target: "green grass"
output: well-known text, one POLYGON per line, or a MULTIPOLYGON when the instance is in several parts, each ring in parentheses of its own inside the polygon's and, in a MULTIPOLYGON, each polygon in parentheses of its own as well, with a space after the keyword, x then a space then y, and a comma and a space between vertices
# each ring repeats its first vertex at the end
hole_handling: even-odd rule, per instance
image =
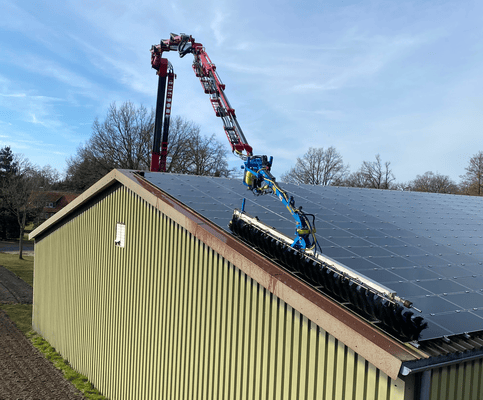
MULTIPOLYGON (((30 340, 35 347, 64 374, 64 378, 72 383, 78 390, 82 392, 87 399, 98 400, 105 400, 106 398, 98 391, 92 385, 85 376, 72 369, 67 361, 63 359, 61 355, 44 339, 32 329, 32 305, 20 304, 0 304, 0 309, 4 309, 8 316, 15 324, 30 340)), ((19 260, 18 255, 12 254, 0 253, 0 264, 8 269, 32 286, 33 284, 33 261, 34 257, 25 257, 25 260, 19 260)))
POLYGON ((32 304, 0 304, 0 309, 4 309, 9 318, 14 322, 18 329, 26 335, 28 332, 32 330, 32 304))
POLYGON ((8 269, 19 277, 31 286, 33 286, 33 276, 34 256, 24 256, 23 260, 19 259, 18 254, 14 254, 0 253, 0 265, 8 269))
POLYGON ((71 382, 78 390, 82 392, 87 399, 98 400, 105 400, 106 398, 89 382, 87 377, 73 370, 67 361, 63 359, 61 355, 44 339, 34 331, 30 331, 27 336, 33 344, 47 359, 53 363, 53 365, 63 373, 65 379, 71 382))

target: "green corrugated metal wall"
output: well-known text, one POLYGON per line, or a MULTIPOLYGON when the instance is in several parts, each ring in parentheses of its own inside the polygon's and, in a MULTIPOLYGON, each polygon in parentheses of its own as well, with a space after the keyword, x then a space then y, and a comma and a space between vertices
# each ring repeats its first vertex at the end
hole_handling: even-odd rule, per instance
POLYGON ((480 359, 472 361, 431 370, 431 385, 430 400, 479 400, 483 399, 483 360, 480 359))
POLYGON ((33 326, 79 371, 87 375, 99 390, 113 399, 404 399, 404 381, 391 379, 221 257, 181 227, 125 188, 121 187, 64 225, 36 243, 33 326), (126 223, 126 248, 114 246, 117 222, 126 223))

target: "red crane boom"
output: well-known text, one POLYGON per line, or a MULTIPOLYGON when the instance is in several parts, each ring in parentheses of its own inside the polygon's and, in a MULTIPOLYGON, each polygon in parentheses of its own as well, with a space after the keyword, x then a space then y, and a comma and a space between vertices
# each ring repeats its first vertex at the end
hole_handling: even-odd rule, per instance
MULTIPOLYGON (((210 95, 210 100, 216 115, 222 119, 226 135, 232 148, 232 152, 244 159, 245 158, 252 155, 253 149, 248 143, 236 118, 235 110, 231 106, 224 92, 225 86, 222 82, 216 71, 216 66, 211 61, 202 44, 196 43, 194 38, 190 35, 181 34, 179 35, 171 34, 170 38, 161 40, 160 45, 153 45, 151 49, 151 66, 158 71, 158 75, 164 71, 167 60, 162 57, 163 52, 172 51, 178 51, 181 58, 189 53, 193 54, 194 58, 192 66, 196 76, 200 79, 201 84, 205 93, 210 95)), ((159 88, 158 90, 158 103, 159 101, 159 88)))

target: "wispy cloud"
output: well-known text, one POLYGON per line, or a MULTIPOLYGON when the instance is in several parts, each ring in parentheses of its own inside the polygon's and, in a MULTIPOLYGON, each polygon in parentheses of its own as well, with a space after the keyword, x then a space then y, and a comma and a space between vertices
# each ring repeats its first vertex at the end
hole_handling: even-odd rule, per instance
POLYGON ((88 57, 90 62, 100 71, 102 71, 114 81, 118 81, 130 87, 140 93, 151 95, 155 93, 155 86, 149 84, 149 80, 153 76, 146 73, 149 69, 149 53, 146 51, 146 69, 139 69, 137 57, 134 61, 130 58, 122 57, 116 52, 108 52, 104 51, 75 35, 69 35, 88 57))
POLYGON ((224 12, 217 8, 214 12, 214 17, 210 25, 210 27, 215 38, 217 46, 219 46, 223 44, 225 40, 226 31, 225 30, 225 23, 231 19, 229 13, 224 12))
MULTIPOLYGON (((412 51, 428 41, 425 35, 401 35, 393 37, 385 37, 381 36, 367 37, 362 36, 346 38, 344 40, 350 43, 343 43, 340 48, 352 48, 350 52, 344 50, 343 53, 342 61, 336 61, 337 55, 333 53, 328 55, 325 64, 330 66, 330 74, 325 75, 331 77, 324 81, 313 81, 296 84, 292 86, 292 90, 296 92, 318 91, 335 90, 350 85, 359 85, 361 80, 372 77, 381 72, 395 61, 406 56, 408 52, 412 51), (329 60, 332 56, 333 60, 329 60)), ((322 60, 319 67, 324 68, 322 60)))
MULTIPOLYGON (((64 123, 60 121, 57 115, 56 106, 65 101, 59 98, 34 94, 24 91, 13 91, 8 88, 13 85, 13 82, 9 82, 4 79, 4 84, 0 89, 3 93, 0 93, 0 106, 5 110, 9 110, 13 120, 26 122, 52 129, 60 129, 62 126, 66 132, 70 130, 64 123)), ((12 122, 8 122, 8 126, 13 126, 12 122)))
POLYGON ((26 94, 25 93, 21 93, 9 94, 0 93, 0 96, 5 97, 22 97, 20 98, 26 97, 26 94))
POLYGON ((38 120, 35 114, 31 113, 30 112, 30 117, 31 117, 30 121, 31 123, 41 125, 47 128, 49 127, 49 124, 45 122, 41 121, 38 120))
POLYGON ((38 31, 42 29, 45 29, 45 25, 41 23, 32 15, 28 12, 24 10, 16 4, 10 1, 1 0, 0 5, 4 18, 0 18, 0 27, 5 28, 3 29, 18 31, 24 33, 33 33, 34 31, 38 31))
MULTIPOLYGON (((4 62, 12 65, 35 76, 41 76, 50 78, 77 91, 86 97, 97 98, 102 89, 90 80, 55 61, 44 57, 44 56, 20 50, 15 53, 6 49, 0 49, 0 55, 4 62)), ((63 101, 59 98, 38 95, 35 99, 42 100, 63 101)), ((17 97, 28 96, 24 93, 5 93, 5 90, 2 96, 17 97)), ((8 82, 9 86, 13 86, 12 82, 8 82)), ((30 93, 29 97, 33 97, 30 93)), ((22 79, 20 75, 18 78, 22 79)))
POLYGON ((248 63, 244 64, 240 64, 228 62, 229 63, 223 63, 223 67, 231 70, 237 73, 240 73, 256 75, 272 76, 278 72, 271 66, 259 66, 255 64, 248 63))

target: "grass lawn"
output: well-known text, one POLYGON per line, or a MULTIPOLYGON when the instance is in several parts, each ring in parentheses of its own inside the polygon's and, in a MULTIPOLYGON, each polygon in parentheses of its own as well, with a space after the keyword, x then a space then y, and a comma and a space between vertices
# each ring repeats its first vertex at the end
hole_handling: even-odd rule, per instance
MULTIPOLYGON (((34 346, 64 374, 64 378, 72 382, 76 388, 82 392, 87 399, 100 400, 106 399, 92 385, 84 375, 80 374, 71 368, 67 361, 44 339, 32 329, 32 305, 24 304, 0 304, 0 309, 3 309, 18 328, 21 331, 27 336, 34 346)), ((33 285, 33 264, 34 257, 25 257, 25 260, 19 260, 18 255, 12 254, 0 253, 0 264, 14 273, 30 285, 33 285)))
POLYGON ((32 304, 0 304, 0 309, 4 309, 9 318, 14 322, 18 329, 24 333, 25 335, 32 330, 32 304))
POLYGON ((8 269, 19 277, 31 286, 33 286, 33 276, 34 256, 24 256, 23 260, 19 259, 18 254, 14 254, 0 253, 0 265, 8 269))

